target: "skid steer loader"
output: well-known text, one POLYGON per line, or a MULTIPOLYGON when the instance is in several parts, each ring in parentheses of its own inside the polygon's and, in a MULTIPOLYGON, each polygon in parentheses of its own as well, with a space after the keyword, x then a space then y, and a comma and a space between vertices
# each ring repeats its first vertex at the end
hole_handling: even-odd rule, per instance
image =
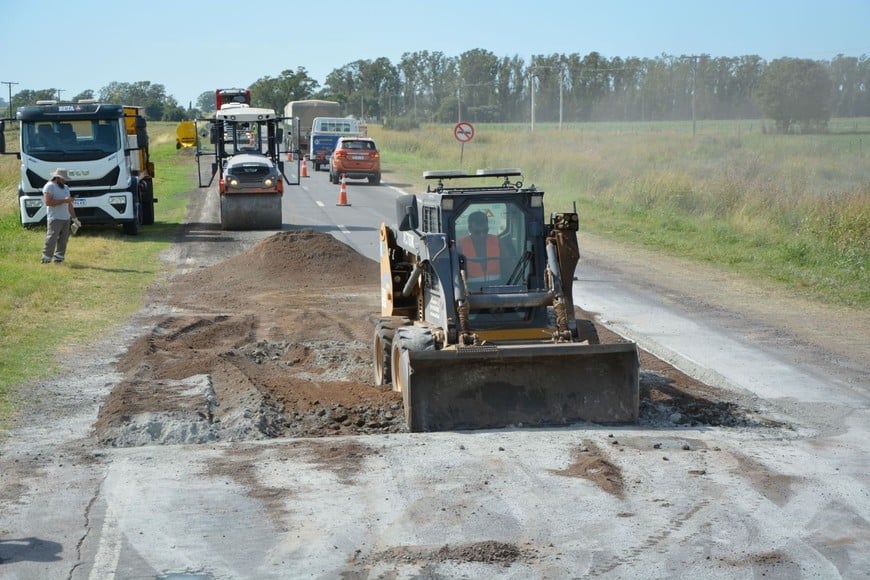
POLYGON ((373 346, 375 382, 402 392, 408 428, 412 431, 430 431, 556 425, 579 422, 622 423, 637 421, 639 409, 639 362, 635 343, 601 344, 592 321, 576 318, 572 292, 574 271, 579 258, 577 213, 553 213, 548 224, 544 218, 543 191, 523 186, 519 169, 498 169, 467 173, 460 171, 429 171, 423 178, 434 181, 420 197, 405 194, 396 199, 397 225, 380 227, 381 317, 375 326, 373 346))

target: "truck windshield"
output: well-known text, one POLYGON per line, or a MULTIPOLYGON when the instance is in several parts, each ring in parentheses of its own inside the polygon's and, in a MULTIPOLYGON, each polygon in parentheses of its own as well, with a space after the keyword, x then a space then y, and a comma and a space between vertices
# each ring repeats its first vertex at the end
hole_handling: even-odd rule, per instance
POLYGON ((67 121, 24 121, 21 128, 22 152, 33 157, 48 161, 82 161, 99 159, 119 151, 121 147, 119 124, 115 121, 107 120, 85 120, 78 119, 67 121))

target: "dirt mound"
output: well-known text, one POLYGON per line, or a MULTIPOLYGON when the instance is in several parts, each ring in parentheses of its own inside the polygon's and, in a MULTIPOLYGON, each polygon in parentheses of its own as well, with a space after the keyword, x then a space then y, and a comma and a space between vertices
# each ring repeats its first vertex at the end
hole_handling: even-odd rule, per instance
POLYGON ((312 288, 376 284, 378 279, 378 265, 329 235, 309 230, 282 231, 259 242, 245 252, 230 258, 216 265, 191 274, 186 277, 187 284, 200 284, 208 286, 224 287, 229 284, 254 287, 285 287, 290 286, 312 288))
POLYGON ((135 341, 117 366, 126 375, 102 407, 95 427, 98 438, 106 445, 127 446, 154 443, 190 443, 286 436, 397 432, 405 429, 400 394, 372 386, 372 357, 369 344, 378 310, 377 264, 326 234, 310 231, 278 232, 243 253, 207 268, 178 276, 153 300, 166 302, 177 314, 159 319, 149 332, 135 341))

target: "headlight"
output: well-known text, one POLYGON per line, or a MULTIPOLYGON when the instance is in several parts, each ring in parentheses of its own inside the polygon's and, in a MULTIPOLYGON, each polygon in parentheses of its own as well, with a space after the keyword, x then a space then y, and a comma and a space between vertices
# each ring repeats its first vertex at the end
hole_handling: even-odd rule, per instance
POLYGON ((25 207, 28 208, 37 208, 42 206, 43 205, 42 200, 38 199, 26 199, 24 202, 25 207))
POLYGON ((126 202, 126 196, 109 196, 108 200, 109 204, 115 205, 116 204, 125 204, 126 202))
POLYGON ((240 184, 239 183, 238 179, 234 178, 231 178, 229 182, 229 184, 231 187, 238 188, 240 184))
POLYGON ((264 181, 264 187, 268 188, 273 186, 273 182, 274 183, 272 178, 266 178, 264 181))

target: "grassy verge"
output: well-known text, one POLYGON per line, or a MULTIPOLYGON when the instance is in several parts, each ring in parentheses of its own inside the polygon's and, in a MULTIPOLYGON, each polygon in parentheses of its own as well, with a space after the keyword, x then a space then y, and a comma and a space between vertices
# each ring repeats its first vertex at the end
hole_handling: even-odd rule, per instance
POLYGON ((190 158, 175 151, 174 124, 152 123, 150 127, 152 154, 156 169, 155 194, 159 200, 155 210, 156 224, 142 228, 142 234, 134 237, 123 236, 119 229, 85 226, 69 243, 66 263, 41 265, 39 259, 44 238, 44 228, 25 229, 21 227, 17 211, 15 176, 16 158, 6 156, 0 161, 0 238, 0 278, 4 287, 0 299, 0 428, 16 404, 14 386, 21 382, 56 372, 60 353, 80 346, 140 308, 146 289, 160 272, 159 253, 171 243, 177 227, 184 216, 187 193, 196 186, 190 158))
POLYGON ((421 177, 423 170, 496 167, 522 167, 527 181, 546 191, 545 203, 548 211, 567 210, 576 204, 584 231, 687 258, 717 264, 726 269, 780 282, 804 296, 824 302, 866 309, 870 304, 870 119, 849 119, 831 124, 840 134, 795 136, 765 135, 759 121, 702 123, 693 137, 690 123, 587 124, 558 127, 543 125, 531 132, 529 126, 478 126, 473 141, 462 147, 454 140, 451 126, 427 126, 412 132, 388 131, 376 125, 368 129, 383 151, 383 165, 417 191, 426 187, 421 177))

